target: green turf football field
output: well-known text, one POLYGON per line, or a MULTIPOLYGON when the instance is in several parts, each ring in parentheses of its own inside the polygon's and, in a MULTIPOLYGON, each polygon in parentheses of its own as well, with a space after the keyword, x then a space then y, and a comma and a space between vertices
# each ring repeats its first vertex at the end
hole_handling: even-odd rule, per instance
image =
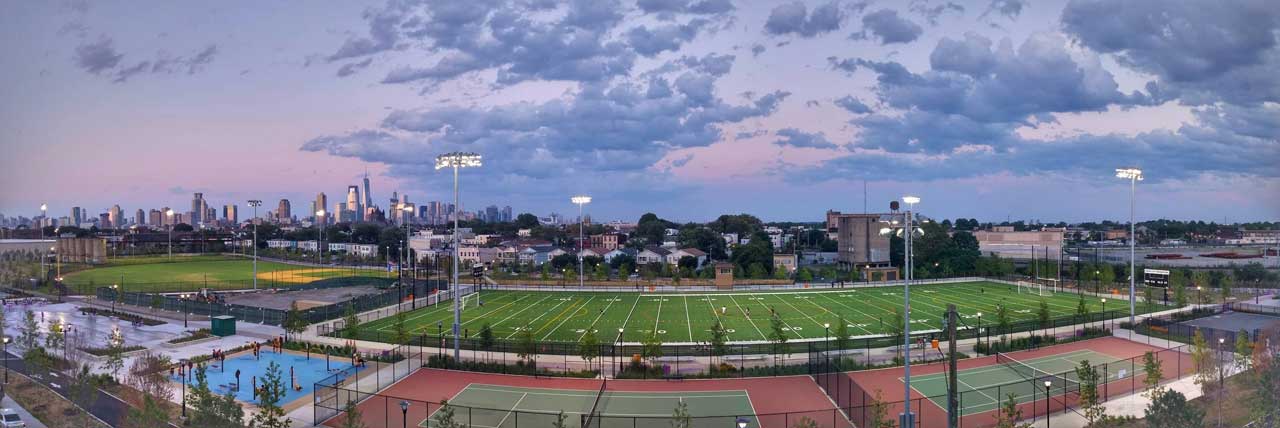
MULTIPOLYGON (((252 283, 253 273, 253 262, 250 258, 223 256, 175 256, 171 261, 165 256, 114 259, 102 266, 65 274, 64 281, 72 289, 89 285, 104 286, 124 282, 127 291, 176 291, 175 284, 206 285, 214 289, 227 289, 244 288, 252 283)), ((382 278, 388 274, 383 270, 369 270, 334 267, 313 267, 260 260, 257 264, 259 284, 271 287, 297 285, 328 278, 359 276, 382 278)))
MULTIPOLYGON (((765 341, 770 330, 770 309, 777 310, 784 324, 784 331, 793 339, 816 339, 825 337, 823 324, 835 325, 841 316, 845 318, 850 336, 880 335, 890 331, 885 324, 893 322, 893 308, 903 306, 903 287, 877 287, 775 292, 703 292, 681 293, 579 292, 485 290, 479 293, 483 306, 469 297, 462 315, 463 327, 471 338, 488 322, 498 339, 514 339, 521 328, 531 329, 534 339, 540 341, 578 341, 590 328, 605 342, 616 336, 618 327, 625 329, 623 342, 637 342, 654 331, 664 343, 709 341, 712 324, 718 319, 729 332, 728 341, 765 341)), ((955 303, 966 323, 976 325, 976 313, 983 312, 983 326, 991 326, 997 304, 1003 302, 1009 310, 1011 321, 1036 319, 1041 299, 1048 303, 1052 317, 1075 315, 1079 297, 1075 294, 1059 293, 1045 297, 1018 291, 1017 287, 990 282, 912 286, 912 331, 941 329, 940 319, 948 303, 955 303)), ((434 334, 442 327, 447 333, 452 323, 452 305, 446 304, 411 311, 406 317, 411 332, 434 334)), ((395 317, 388 317, 363 325, 362 332, 376 332, 387 338, 394 330, 395 317)), ((1086 296, 1085 300, 1092 313, 1102 311, 1100 298, 1086 296)), ((1108 305, 1107 310, 1121 310, 1124 303, 1115 301, 1108 305)))

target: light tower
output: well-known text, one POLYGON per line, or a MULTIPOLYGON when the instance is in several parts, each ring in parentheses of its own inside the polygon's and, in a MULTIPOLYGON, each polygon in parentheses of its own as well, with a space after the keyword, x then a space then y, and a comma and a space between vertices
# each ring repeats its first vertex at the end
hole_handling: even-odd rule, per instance
POLYGON ((578 275, 581 289, 584 285, 584 269, 583 256, 582 254, 584 249, 583 238, 583 230, 585 226, 585 219, 583 215, 583 209, 584 205, 590 203, 592 199, 590 196, 580 195, 571 198, 571 202, 579 206, 579 221, 580 219, 578 246, 578 256, 579 266, 578 275))
POLYGON ((914 205, 920 202, 921 198, 909 195, 903 197, 902 201, 908 205, 902 224, 895 224, 896 220, 888 227, 880 229, 880 233, 886 235, 897 233, 904 238, 904 262, 903 266, 904 280, 904 316, 903 323, 904 375, 903 379, 904 387, 904 412, 900 415, 899 426, 907 427, 914 426, 915 417, 910 408, 910 357, 910 329, 911 325, 910 306, 910 286, 913 276, 912 238, 917 233, 924 233, 914 226, 914 205))
POLYGON ((169 261, 172 261, 172 234, 174 225, 173 220, 174 211, 172 209, 168 209, 165 214, 168 220, 169 225, 168 242, 168 255, 169 261))
POLYGON ((455 361, 460 361, 460 344, 459 340, 460 328, 460 296, 457 289, 459 282, 458 278, 459 236, 459 220, 458 222, 460 204, 459 199, 459 170, 463 168, 481 166, 481 155, 467 152, 453 152, 437 156, 435 169, 452 168, 454 179, 454 221, 452 242, 453 246, 453 256, 452 283, 449 288, 453 291, 453 308, 454 320, 453 325, 454 353, 455 361))
POLYGON ((257 263, 258 259, 257 252, 257 234, 256 227, 258 219, 257 216, 257 208, 262 204, 262 200, 249 200, 248 203, 253 209, 253 216, 251 219, 253 226, 253 239, 252 243, 253 249, 253 290, 257 289, 258 278, 257 263))
POLYGON ((1130 304, 1130 314, 1129 321, 1132 325, 1135 320, 1135 310, 1136 274, 1134 271, 1136 263, 1135 259, 1136 249, 1136 229, 1134 221, 1135 213, 1136 182, 1144 179, 1142 170, 1135 167, 1116 168, 1116 177, 1130 180, 1131 187, 1130 204, 1130 233, 1129 240, 1131 253, 1129 274, 1130 280, 1130 292, 1129 296, 1130 304))

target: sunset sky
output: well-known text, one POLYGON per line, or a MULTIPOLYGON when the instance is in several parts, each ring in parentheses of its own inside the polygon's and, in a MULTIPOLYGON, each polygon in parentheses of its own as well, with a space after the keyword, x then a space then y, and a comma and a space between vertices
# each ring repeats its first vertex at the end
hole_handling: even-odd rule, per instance
POLYGON ((451 199, 452 175, 432 169, 435 155, 456 150, 480 152, 486 164, 461 176, 465 209, 510 205, 518 212, 577 214, 568 197, 581 192, 595 197, 588 209, 597 219, 633 220, 646 211, 674 220, 705 221, 723 213, 749 212, 767 220, 820 221, 825 210, 862 211, 864 179, 871 211, 908 192, 922 197, 921 210, 936 217, 1060 221, 1128 219, 1128 183, 1114 177, 1115 167, 1139 165, 1148 179, 1138 185, 1138 217, 1235 221, 1280 219, 1280 12, 1274 1, 883 1, 603 0, 246 2, 72 1, 0 1, 0 214, 34 216, 46 201, 53 216, 65 216, 73 205, 97 212, 118 203, 129 213, 138 208, 189 207, 192 192, 204 192, 211 205, 290 198, 299 216, 318 191, 335 201, 368 170, 376 202, 385 207, 393 189, 418 202, 451 199))

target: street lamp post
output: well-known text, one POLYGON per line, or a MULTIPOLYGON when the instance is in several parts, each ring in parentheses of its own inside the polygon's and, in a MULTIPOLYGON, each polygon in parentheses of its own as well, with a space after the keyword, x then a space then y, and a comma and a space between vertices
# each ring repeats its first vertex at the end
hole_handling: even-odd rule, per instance
POLYGON ((110 287, 113 291, 112 296, 112 313, 116 312, 116 301, 119 300, 119 293, 120 293, 118 284, 114 284, 110 287))
POLYGON ((585 218, 583 214, 584 205, 591 202, 592 198, 590 196, 580 195, 571 198, 571 202, 579 206, 579 217, 580 223, 579 227, 578 248, 578 258, 579 270, 578 275, 581 289, 584 285, 584 280, 583 276, 584 272, 583 252, 585 247, 583 241, 583 230, 585 223, 585 218))
POLYGON ((1051 411, 1050 410, 1050 400, 1049 402, 1050 395, 1050 391, 1052 383, 1051 380, 1045 380, 1043 383, 1046 391, 1045 395, 1046 409, 1046 427, 1044 428, 1049 428, 1051 411))
POLYGON ((8 384, 9 380, 7 364, 8 356, 7 349, 7 345, 11 340, 9 336, 6 335, 2 338, 3 346, 4 376, 4 384, 8 384))
POLYGON ((258 220, 257 215, 257 208, 262 204, 262 200, 249 200, 248 203, 253 209, 253 216, 250 221, 253 225, 253 239, 252 243, 253 249, 253 289, 256 290, 258 284, 257 263, 258 259, 257 252, 257 224, 258 220))
POLYGON ((1131 325, 1134 324, 1136 307, 1136 275, 1134 271, 1136 264, 1136 230, 1134 221, 1136 204, 1135 200, 1136 196, 1136 182, 1143 180, 1143 171, 1137 167, 1116 168, 1116 177, 1130 180, 1131 184, 1130 211, 1130 265, 1129 273, 1130 285, 1130 293, 1129 297, 1130 305, 1130 314, 1129 321, 1131 325))
POLYGON ((402 428, 407 427, 407 411, 410 405, 410 403, 406 400, 402 400, 399 404, 400 408, 402 411, 402 428))
POLYGON ((188 302, 190 295, 184 294, 180 296, 183 302, 184 324, 184 328, 188 328, 189 309, 188 302))
POLYGON ((168 220, 169 225, 168 236, 168 255, 169 261, 172 261, 172 237, 174 224, 173 223, 173 218, 174 212, 172 209, 168 209, 165 214, 168 220))
POLYGON ((40 228, 41 238, 42 242, 45 238, 44 231, 44 223, 47 216, 47 204, 42 203, 40 207, 41 212, 42 212, 41 216, 41 220, 38 226, 40 228))
POLYGON ((1222 417, 1222 396, 1224 392, 1224 382, 1225 378, 1223 356, 1223 346, 1225 342, 1225 338, 1219 336, 1218 343, 1218 368, 1219 386, 1217 404, 1218 408, 1217 415, 1217 427, 1221 428, 1222 424, 1221 415, 1222 417))
POLYGON ((453 308, 454 320, 453 324, 454 346, 454 353, 455 361, 460 361, 460 345, 459 338, 461 321, 460 320, 460 297, 458 290, 459 225, 459 213, 460 209, 459 194, 459 170, 468 167, 481 167, 481 155, 474 153, 456 152, 437 155, 435 169, 452 168, 454 177, 454 220, 452 241, 453 245, 453 267, 451 288, 453 292, 453 308))
POLYGON ((915 196, 905 196, 901 199, 909 206, 905 214, 904 269, 906 274, 904 284, 904 333, 903 337, 904 357, 904 411, 900 418, 899 427, 915 427, 914 416, 911 411, 910 382, 910 324, 911 320, 910 301, 910 286, 913 276, 912 237, 915 231, 913 213, 914 205, 920 202, 920 198, 915 196))
POLYGON ((399 299, 402 301, 406 296, 404 289, 404 283, 407 276, 403 273, 405 264, 410 262, 412 255, 410 245, 411 228, 409 221, 412 217, 414 210, 413 205, 407 205, 402 207, 402 212, 407 215, 400 216, 405 226, 405 233, 404 248, 405 258, 401 261, 401 265, 400 269, 401 273, 399 299))
POLYGON ((615 341, 616 345, 614 353, 615 367, 614 376, 616 377, 618 372, 621 371, 621 362, 618 357, 622 349, 622 344, 624 329, 622 328, 618 328, 618 335, 615 341))
POLYGON ((829 355, 830 351, 829 335, 830 325, 829 323, 823 323, 824 331, 824 372, 829 369, 830 363, 830 359, 829 355))
POLYGON ((981 322, 983 316, 982 312, 976 312, 977 322, 977 335, 974 339, 978 339, 978 342, 981 342, 982 331, 981 322))
POLYGON ((1106 298, 1102 298, 1101 300, 1102 310, 1102 314, 1105 319, 1107 316, 1106 308, 1105 308, 1107 300, 1106 298))

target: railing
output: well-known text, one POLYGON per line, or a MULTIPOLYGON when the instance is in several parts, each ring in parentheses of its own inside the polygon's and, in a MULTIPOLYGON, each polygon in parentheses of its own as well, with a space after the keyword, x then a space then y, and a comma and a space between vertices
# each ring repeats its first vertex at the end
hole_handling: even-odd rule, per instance
POLYGON ((328 419, 343 411, 349 401, 360 402, 418 370, 426 364, 420 349, 414 346, 404 345, 382 352, 383 360, 396 361, 392 363, 366 363, 368 368, 350 367, 318 381, 313 386, 313 400, 314 406, 313 417, 316 424, 328 419))

